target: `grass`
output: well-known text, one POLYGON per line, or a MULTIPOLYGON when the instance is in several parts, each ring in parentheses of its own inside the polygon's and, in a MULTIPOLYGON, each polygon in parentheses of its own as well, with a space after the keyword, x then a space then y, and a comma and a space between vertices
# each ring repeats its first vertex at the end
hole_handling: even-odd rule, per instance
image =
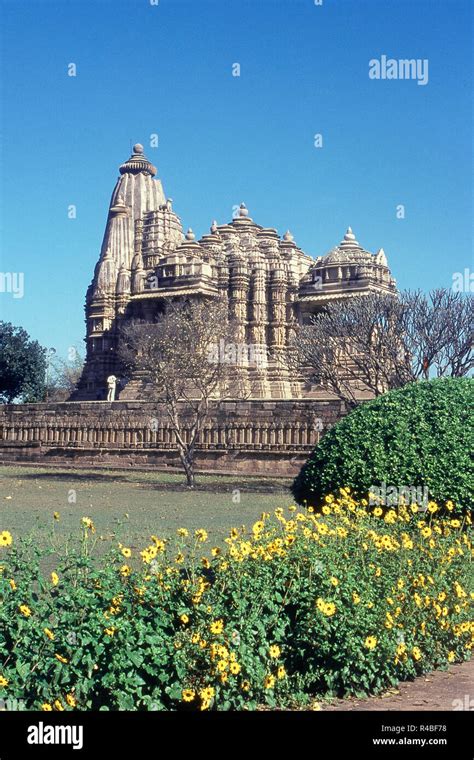
POLYGON ((166 538, 179 527, 187 527, 190 531, 203 526, 215 542, 219 542, 232 526, 252 523, 264 511, 272 511, 278 506, 286 506, 292 502, 288 481, 261 477, 206 475, 199 476, 197 489, 189 490, 183 484, 183 476, 179 473, 134 470, 72 469, 57 467, 1 466, 0 471, 0 530, 9 530, 15 538, 34 533, 41 543, 48 543, 55 511, 60 512, 60 520, 55 526, 56 536, 65 537, 72 532, 77 533, 81 517, 88 515, 93 518, 99 536, 104 536, 107 545, 114 536, 127 541, 131 547, 142 546, 152 533, 166 538))

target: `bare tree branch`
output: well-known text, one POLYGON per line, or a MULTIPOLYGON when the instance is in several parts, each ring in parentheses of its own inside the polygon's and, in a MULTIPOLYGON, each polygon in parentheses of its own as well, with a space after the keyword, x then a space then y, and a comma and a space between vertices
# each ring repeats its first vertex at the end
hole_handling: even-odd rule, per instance
POLYGON ((223 400, 231 391, 238 393, 239 368, 223 360, 218 350, 222 340, 225 344, 232 343, 235 336, 235 327, 228 317, 228 309, 226 303, 220 300, 212 300, 179 302, 171 303, 155 323, 134 321, 125 327, 121 335, 119 354, 124 365, 140 375, 151 386, 150 393, 155 400, 163 403, 176 438, 177 450, 190 487, 195 483, 194 466, 197 443, 204 424, 209 415, 212 400, 223 400))
POLYGON ((463 376, 473 369, 473 298, 444 289, 433 290, 428 296, 420 292, 406 291, 397 296, 375 293, 329 304, 324 310, 313 316, 311 324, 302 326, 296 336, 289 354, 291 367, 296 373, 304 372, 310 380, 334 394, 352 409, 368 396, 377 396, 390 389, 400 387, 409 382, 432 376, 463 376))

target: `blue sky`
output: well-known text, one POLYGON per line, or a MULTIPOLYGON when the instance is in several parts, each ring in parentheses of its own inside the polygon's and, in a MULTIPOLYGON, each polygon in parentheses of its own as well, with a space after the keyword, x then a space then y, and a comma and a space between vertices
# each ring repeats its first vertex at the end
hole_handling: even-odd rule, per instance
POLYGON ((215 218, 221 224, 231 219, 233 205, 245 201, 254 220, 263 225, 276 227, 281 235, 289 227, 298 245, 313 256, 322 255, 339 241, 350 224, 362 245, 373 251, 383 246, 400 288, 451 286, 453 272, 472 267, 472 66, 470 0, 325 0, 317 7, 312 0, 160 0, 157 6, 146 0, 0 0, 2 57, 0 102, 2 121, 0 166, 1 244, 0 272, 24 272, 24 298, 14 299, 11 293, 0 293, 0 317, 25 327, 34 338, 64 355, 69 345, 82 346, 84 297, 100 250, 109 200, 121 164, 130 154, 130 143, 141 141, 184 225, 202 236, 215 218), (382 57, 429 59, 429 81, 424 87, 413 80, 371 80, 368 75, 370 59, 382 57), (68 219, 68 205, 77 205, 77 219, 68 219), (148 148, 153 133, 159 135, 159 148, 148 148), (77 77, 66 76, 70 62, 77 65, 77 77), (314 134, 323 136, 323 148, 314 147, 314 134), (232 64, 240 63, 240 77, 232 77, 232 64), (405 219, 397 218, 397 205, 405 206, 405 219))

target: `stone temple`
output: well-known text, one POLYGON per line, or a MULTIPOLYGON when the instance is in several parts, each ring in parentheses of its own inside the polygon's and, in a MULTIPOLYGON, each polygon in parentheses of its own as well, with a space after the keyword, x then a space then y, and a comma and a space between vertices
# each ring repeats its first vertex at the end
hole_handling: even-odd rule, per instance
MULTIPOLYGON (((185 233, 170 198, 166 198, 155 167, 145 156, 143 146, 136 143, 131 157, 119 167, 120 174, 112 194, 100 256, 86 297, 87 351, 86 366, 73 400, 103 400, 106 396, 106 378, 112 374, 120 376, 117 348, 121 326, 130 319, 154 320, 171 298, 227 298, 230 316, 237 321, 239 344, 258 348, 259 361, 253 361, 251 352, 243 359, 246 397, 257 399, 294 399, 317 396, 317 390, 290 376, 281 359, 297 326, 332 299, 343 299, 372 291, 395 291, 395 286, 383 249, 374 254, 363 249, 349 227, 340 243, 324 256, 312 258, 298 247, 289 231, 280 237, 275 228, 264 227, 254 221, 243 202, 229 223, 212 222, 209 232, 198 241, 190 228, 185 233)), ((146 390, 139 377, 121 377, 118 398, 124 400, 147 398, 146 390)))
MULTIPOLYGON (((85 367, 76 391, 68 402, 1 405, 0 412, 0 461, 65 462, 119 466, 179 467, 175 434, 163 404, 156 401, 139 376, 126 377, 119 365, 117 348, 122 326, 137 318, 153 321, 171 298, 225 298, 232 318, 237 322, 239 345, 258 347, 258 362, 250 354, 239 357, 239 376, 246 385, 242 394, 214 401, 196 446, 197 470, 294 475, 305 461, 322 434, 346 412, 344 404, 328 392, 289 375, 284 358, 295 329, 331 301, 374 291, 395 292, 395 285, 382 249, 373 254, 362 248, 349 227, 340 243, 326 254, 313 259, 300 249, 288 231, 281 238, 275 229, 256 224, 243 203, 227 224, 212 222, 209 232, 198 241, 190 228, 186 233, 141 145, 136 144, 131 157, 119 167, 120 175, 112 194, 101 251, 86 298, 87 350, 85 367), (116 400, 108 400, 108 378, 113 375, 119 379, 116 400)), ((190 438, 192 428, 185 423, 184 438, 190 438)))

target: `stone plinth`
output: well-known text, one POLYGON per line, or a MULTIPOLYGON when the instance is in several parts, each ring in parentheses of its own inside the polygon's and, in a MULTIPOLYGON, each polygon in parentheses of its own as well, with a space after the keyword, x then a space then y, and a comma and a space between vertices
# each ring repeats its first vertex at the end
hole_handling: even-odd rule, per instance
MULTIPOLYGON (((107 463, 118 466, 136 464, 170 467, 179 467, 174 435, 162 405, 150 402, 119 401, 115 402, 66 402, 51 404, 6 405, 0 408, 0 461, 75 462, 84 464, 107 463)), ((301 467, 322 433, 342 415, 340 402, 328 400, 223 401, 215 405, 200 437, 197 448, 197 468, 247 473, 259 472, 292 475, 301 467)))

